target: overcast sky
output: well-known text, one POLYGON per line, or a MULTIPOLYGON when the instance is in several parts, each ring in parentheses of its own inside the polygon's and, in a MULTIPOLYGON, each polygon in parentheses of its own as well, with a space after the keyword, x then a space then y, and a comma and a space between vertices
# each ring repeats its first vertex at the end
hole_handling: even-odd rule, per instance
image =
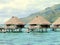
POLYGON ((0 23, 3 23, 7 20, 12 16, 16 16, 20 18, 25 17, 31 14, 32 13, 34 13, 42 10, 46 8, 47 7, 48 7, 52 6, 56 4, 60 4, 60 0, 0 0, 0 23))

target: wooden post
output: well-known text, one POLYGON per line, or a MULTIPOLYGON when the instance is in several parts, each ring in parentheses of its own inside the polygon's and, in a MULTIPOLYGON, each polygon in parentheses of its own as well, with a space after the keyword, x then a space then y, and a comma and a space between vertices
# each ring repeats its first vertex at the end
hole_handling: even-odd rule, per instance
POLYGON ((12 29, 9 29, 9 33, 10 31, 12 29))
POLYGON ((4 33, 6 33, 5 27, 4 29, 4 33))
POLYGON ((43 33, 43 29, 42 27, 42 31, 43 33))
POLYGON ((1 31, 2 33, 2 28, 1 31))
POLYGON ((12 32, 13 32, 12 28, 11 31, 12 32))
POLYGON ((55 24, 53 28, 52 26, 52 31, 56 31, 56 28, 58 28, 55 24))
POLYGON ((40 33, 40 28, 38 28, 39 30, 40 33))
POLYGON ((44 32, 47 32, 47 27, 46 29, 45 27, 46 31, 44 32))
POLYGON ((31 29, 32 32, 34 29, 31 29))
POLYGON ((19 33, 21 31, 20 27, 19 29, 19 33))
POLYGON ((55 28, 52 28, 52 31, 55 31, 55 28))
POLYGON ((27 33, 31 32, 30 31, 28 27, 27 33))

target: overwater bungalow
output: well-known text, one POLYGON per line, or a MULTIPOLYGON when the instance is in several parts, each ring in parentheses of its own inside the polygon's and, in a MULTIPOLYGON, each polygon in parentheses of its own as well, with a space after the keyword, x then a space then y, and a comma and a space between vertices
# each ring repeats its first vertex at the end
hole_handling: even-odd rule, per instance
POLYGON ((20 32, 23 27, 24 29, 24 25, 25 25, 18 17, 12 16, 12 18, 11 18, 7 21, 5 23, 6 27, 5 25, 5 29, 9 31, 14 31, 12 32, 16 31, 18 31, 14 29, 19 29, 20 32))
POLYGON ((54 22, 53 22, 52 26, 53 24, 53 31, 57 29, 58 28, 60 28, 60 17, 54 22))
POLYGON ((51 23, 41 16, 37 16, 31 20, 28 24, 30 25, 29 28, 29 29, 33 30, 37 28, 41 29, 42 27, 42 31, 43 33, 43 28, 46 28, 44 29, 50 28, 50 25, 51 23))

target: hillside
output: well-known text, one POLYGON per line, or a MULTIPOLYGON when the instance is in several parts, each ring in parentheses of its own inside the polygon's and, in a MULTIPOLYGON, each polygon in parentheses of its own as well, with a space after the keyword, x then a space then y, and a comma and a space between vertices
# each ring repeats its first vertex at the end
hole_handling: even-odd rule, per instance
POLYGON ((32 20, 33 17, 38 16, 36 15, 42 16, 48 20, 48 21, 53 22, 59 17, 60 17, 60 4, 57 4, 51 7, 46 8, 46 9, 39 12, 37 12, 33 14, 30 15, 30 16, 20 19, 27 23, 28 22, 31 20, 32 20))

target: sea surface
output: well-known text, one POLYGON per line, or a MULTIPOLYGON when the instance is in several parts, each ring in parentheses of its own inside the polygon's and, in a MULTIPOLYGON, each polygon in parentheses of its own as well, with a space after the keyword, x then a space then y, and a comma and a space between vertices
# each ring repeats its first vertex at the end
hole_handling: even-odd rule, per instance
MULTIPOLYGON (((43 32, 35 32, 37 31, 28 33, 25 31, 22 32, 18 33, 0 33, 0 45, 60 45, 60 32, 59 31, 55 32, 57 31, 50 31, 41 33, 43 32)), ((25 30, 26 30, 26 29, 25 28, 25 30)))

